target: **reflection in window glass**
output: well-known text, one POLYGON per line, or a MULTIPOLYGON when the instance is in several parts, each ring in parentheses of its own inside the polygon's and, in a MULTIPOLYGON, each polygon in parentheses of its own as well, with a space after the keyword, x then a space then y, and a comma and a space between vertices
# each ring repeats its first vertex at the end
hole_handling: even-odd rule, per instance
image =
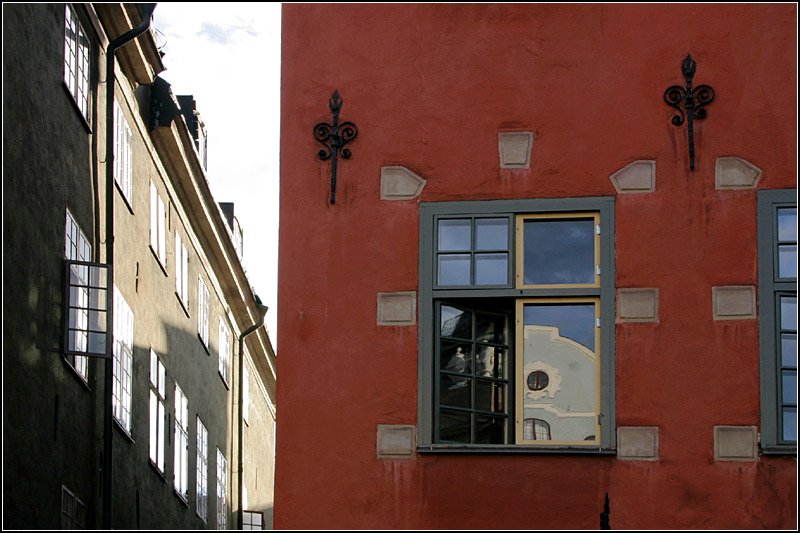
POLYGON ((797 278, 797 244, 793 245, 778 245, 778 276, 781 278, 797 278))
POLYGON ((594 219, 529 219, 524 221, 524 265, 523 272, 525 285, 593 284, 595 280, 595 228, 594 219))
POLYGON ((526 440, 551 440, 550 427, 546 421, 539 419, 529 418, 524 420, 523 437, 526 440))
POLYGON ((796 403, 797 393, 796 383, 797 379, 797 375, 796 371, 782 371, 782 390, 783 402, 786 404, 792 404, 796 403))
POLYGON ((783 409, 783 440, 789 442, 796 442, 797 418, 797 411, 796 407, 783 409))
POLYGON ((444 441, 467 443, 471 443, 471 415, 467 413, 446 410, 442 409, 440 416, 440 423, 439 427, 440 439, 444 441))
MULTIPOLYGON (((522 383, 533 382, 535 387, 524 387, 521 393, 523 410, 522 417, 526 420, 539 420, 545 423, 549 429, 549 439, 556 441, 583 441, 596 434, 597 403, 595 393, 598 362, 595 345, 595 302, 579 302, 570 304, 534 303, 524 304, 522 383), (547 385, 541 376, 547 374, 547 385)), ((523 440, 543 440, 536 432, 536 422, 527 422, 523 427, 523 440), (525 434, 530 435, 536 435, 535 439, 525 439, 525 434)))
POLYGON ((781 363, 783 367, 797 367, 797 333, 783 333, 781 336, 781 363))
POLYGON ((444 305, 441 308, 441 325, 440 332, 443 337, 455 337, 465 339, 472 339, 472 317, 471 312, 444 305))
POLYGON ((471 270, 470 269, 470 254, 452 254, 450 255, 440 255, 438 259, 438 281, 439 285, 452 285, 456 286, 465 285, 470 285, 471 270))
POLYGON ((791 331, 795 330, 797 322, 796 303, 796 297, 780 297, 780 319, 781 329, 791 331))
POLYGON ((471 219, 456 219, 454 220, 440 220, 438 224, 438 251, 467 251, 471 249, 471 219))
POLYGON ((489 250, 496 251, 508 249, 508 240, 509 236, 508 229, 508 218, 498 218, 496 219, 476 219, 475 225, 476 227, 476 241, 475 250, 489 250))
POLYGON ((475 285, 506 285, 508 282, 508 255, 504 253, 496 254, 475 254, 475 285))
POLYGON ((777 208, 778 230, 778 240, 781 242, 797 242, 797 210, 795 206, 791 208, 777 208))

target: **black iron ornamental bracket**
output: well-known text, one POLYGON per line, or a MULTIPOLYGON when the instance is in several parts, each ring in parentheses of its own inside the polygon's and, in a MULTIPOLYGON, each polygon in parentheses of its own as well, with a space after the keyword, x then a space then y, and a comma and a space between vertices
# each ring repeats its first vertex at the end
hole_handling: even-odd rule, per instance
POLYGON ((337 90, 335 90, 329 101, 329 107, 333 116, 332 124, 320 123, 314 127, 314 138, 324 146, 317 154, 320 160, 324 161, 330 159, 332 160, 330 196, 330 203, 335 205, 336 193, 337 165, 338 154, 344 159, 349 159, 351 155, 350 149, 343 147, 355 138, 358 132, 357 127, 351 122, 345 122, 339 125, 339 112, 342 106, 342 100, 337 90))
POLYGON ((700 85, 695 88, 692 87, 692 82, 696 69, 696 63, 688 53, 682 64, 682 70, 686 83, 686 88, 674 84, 666 89, 663 98, 668 105, 676 109, 680 114, 673 117, 671 121, 674 126, 681 126, 687 120, 690 167, 693 171, 695 164, 694 135, 693 127, 695 119, 701 120, 706 118, 707 112, 704 106, 712 102, 715 96, 714 89, 707 85, 700 85), (686 112, 680 107, 682 102, 686 112))

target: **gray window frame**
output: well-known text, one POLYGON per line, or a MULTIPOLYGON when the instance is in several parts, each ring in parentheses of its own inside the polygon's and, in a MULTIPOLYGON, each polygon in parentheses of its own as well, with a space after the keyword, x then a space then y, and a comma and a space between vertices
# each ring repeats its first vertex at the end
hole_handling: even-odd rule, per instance
POLYGON ((759 337, 761 405, 761 449, 764 454, 797 454, 797 445, 780 441, 782 421, 778 411, 782 408, 779 395, 781 388, 779 354, 780 332, 777 326, 779 300, 781 295, 797 294, 797 279, 779 279, 777 268, 777 224, 776 219, 777 209, 783 207, 797 207, 797 191, 793 189, 777 189, 775 190, 761 190, 757 192, 759 293, 759 337))
MULTIPOLYGON (((615 274, 615 201, 614 197, 587 197, 579 198, 489 200, 442 202, 421 202, 420 207, 419 299, 418 416, 418 452, 467 453, 551 453, 614 454, 616 445, 615 396, 615 319, 614 300, 615 274), (521 445, 440 444, 434 441, 435 381, 437 374, 435 367, 435 333, 434 320, 437 301, 464 298, 504 298, 509 299, 558 297, 583 296, 600 298, 601 330, 601 432, 599 446, 521 445), (601 230, 601 286, 585 288, 515 288, 513 270, 516 260, 514 225, 515 216, 519 214, 588 212, 600 212, 601 230), (509 284, 503 287, 481 286, 447 288, 435 286, 435 274, 437 270, 436 233, 436 221, 441 218, 508 217, 510 221, 509 284)), ((509 417, 513 416, 513 407, 509 412, 509 417)))

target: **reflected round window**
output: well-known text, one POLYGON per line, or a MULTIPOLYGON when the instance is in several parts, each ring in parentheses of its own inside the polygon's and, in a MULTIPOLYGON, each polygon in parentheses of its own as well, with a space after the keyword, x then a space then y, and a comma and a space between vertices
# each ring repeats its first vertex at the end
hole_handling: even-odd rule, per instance
POLYGON ((530 390, 537 391, 545 389, 549 383, 549 377, 546 372, 539 370, 531 372, 528 376, 527 381, 527 385, 530 390))

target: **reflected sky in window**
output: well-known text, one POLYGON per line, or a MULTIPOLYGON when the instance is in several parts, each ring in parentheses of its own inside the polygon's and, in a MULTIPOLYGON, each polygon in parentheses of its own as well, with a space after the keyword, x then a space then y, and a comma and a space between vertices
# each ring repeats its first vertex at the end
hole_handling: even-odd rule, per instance
POLYGON ((595 259, 594 248, 595 236, 594 219, 572 219, 568 220, 525 220, 524 225, 524 284, 529 285, 562 284, 593 284, 595 279, 595 259))
POLYGON ((594 352, 595 348, 595 305, 590 303, 581 304, 525 304, 524 309, 524 324, 555 327, 559 329, 559 335, 579 343, 594 352))
POLYGON ((780 208, 777 210, 778 228, 778 240, 782 242, 797 242, 797 208, 780 208))

